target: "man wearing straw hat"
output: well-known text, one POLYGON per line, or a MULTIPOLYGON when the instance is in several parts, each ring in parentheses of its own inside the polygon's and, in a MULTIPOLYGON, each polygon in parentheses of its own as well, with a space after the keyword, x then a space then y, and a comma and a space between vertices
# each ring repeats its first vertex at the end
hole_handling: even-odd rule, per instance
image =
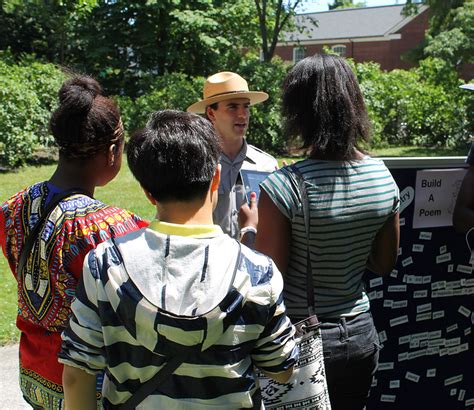
POLYGON ((249 124, 249 106, 263 102, 268 99, 268 93, 257 91, 249 91, 247 81, 236 73, 228 72, 219 72, 207 78, 203 90, 203 99, 189 106, 187 111, 206 115, 213 125, 220 139, 222 148, 222 155, 220 160, 222 168, 221 175, 221 180, 218 193, 218 203, 213 215, 215 223, 219 225, 226 233, 235 238, 239 238, 246 234, 255 234, 258 220, 254 194, 251 198, 250 209, 246 204, 245 193, 240 172, 242 170, 251 170, 271 172, 277 168, 277 161, 273 157, 259 149, 247 143, 244 138, 249 124), (248 222, 240 230, 238 220, 239 212, 248 222))

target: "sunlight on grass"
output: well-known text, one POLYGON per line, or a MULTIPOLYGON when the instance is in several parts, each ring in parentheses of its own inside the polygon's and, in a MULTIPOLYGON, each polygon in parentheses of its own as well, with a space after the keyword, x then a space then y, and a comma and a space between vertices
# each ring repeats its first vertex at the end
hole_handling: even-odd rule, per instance
POLYGON ((434 157, 457 156, 466 156, 468 151, 468 146, 464 149, 456 149, 433 147, 434 148, 420 147, 403 146, 401 147, 396 147, 382 148, 372 151, 372 156, 383 157, 434 157))
MULTIPOLYGON (((372 149, 368 150, 369 155, 376 157, 435 157, 458 156, 466 156, 469 149, 469 147, 463 148, 452 148, 454 149, 436 147, 432 148, 407 146, 401 146, 399 147, 392 147, 372 149)), ((284 160, 289 164, 293 161, 298 161, 305 158, 303 157, 282 157, 277 159, 281 167, 284 160)))

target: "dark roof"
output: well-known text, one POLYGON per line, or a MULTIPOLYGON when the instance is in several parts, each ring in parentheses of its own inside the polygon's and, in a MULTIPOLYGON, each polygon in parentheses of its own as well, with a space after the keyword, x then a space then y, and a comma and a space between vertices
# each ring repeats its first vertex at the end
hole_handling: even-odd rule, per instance
MULTIPOLYGON (((413 19, 413 16, 405 17, 402 12, 404 5, 394 5, 390 6, 369 7, 348 9, 341 9, 322 12, 302 14, 296 16, 296 23, 298 27, 305 27, 304 31, 300 34, 297 30, 284 34, 283 41, 300 41, 351 38, 376 37, 392 34, 413 19), (312 21, 317 21, 317 26, 313 25, 312 21)), ((420 6, 420 12, 425 10, 427 6, 420 6)))

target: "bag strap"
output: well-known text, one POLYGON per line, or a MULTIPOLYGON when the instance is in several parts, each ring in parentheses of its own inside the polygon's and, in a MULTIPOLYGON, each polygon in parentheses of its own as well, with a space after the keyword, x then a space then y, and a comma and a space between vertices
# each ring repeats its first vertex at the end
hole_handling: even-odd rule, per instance
POLYGON ((30 233, 26 238, 19 260, 17 270, 17 276, 21 275, 26 264, 27 259, 31 251, 43 225, 45 220, 59 203, 64 199, 70 196, 77 194, 90 195, 83 190, 74 188, 59 193, 53 196, 48 205, 44 209, 41 215, 33 228, 30 233))
POLYGON ((168 379, 181 364, 187 359, 188 355, 189 354, 185 353, 179 356, 176 356, 170 359, 161 370, 157 373, 150 379, 140 386, 139 388, 126 402, 119 406, 119 410, 132 410, 136 408, 144 399, 150 395, 156 390, 157 386, 161 384, 168 379))
POLYGON ((307 192, 304 178, 301 172, 294 163, 291 168, 296 177, 300 191, 306 235, 306 286, 307 306, 310 317, 315 314, 315 305, 311 263, 309 242, 310 226, 309 198, 307 192))

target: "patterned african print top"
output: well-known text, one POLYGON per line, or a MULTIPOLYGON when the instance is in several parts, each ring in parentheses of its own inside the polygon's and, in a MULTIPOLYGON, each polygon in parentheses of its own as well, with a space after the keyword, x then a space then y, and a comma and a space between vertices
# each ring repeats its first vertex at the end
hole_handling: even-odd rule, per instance
POLYGON ((105 240, 136 230, 147 225, 144 221, 125 210, 107 205, 97 200, 84 195, 76 194, 61 201, 47 218, 36 242, 28 258, 20 277, 17 273, 18 261, 25 241, 52 196, 61 190, 46 182, 41 182, 20 191, 3 204, 0 209, 0 244, 18 283, 18 310, 17 325, 22 333, 20 344, 21 364, 21 375, 28 374, 37 380, 55 383, 61 388, 62 365, 57 362, 57 356, 60 346, 60 332, 67 326, 70 313, 70 306, 75 294, 75 289, 81 274, 84 257, 92 249, 105 240))

